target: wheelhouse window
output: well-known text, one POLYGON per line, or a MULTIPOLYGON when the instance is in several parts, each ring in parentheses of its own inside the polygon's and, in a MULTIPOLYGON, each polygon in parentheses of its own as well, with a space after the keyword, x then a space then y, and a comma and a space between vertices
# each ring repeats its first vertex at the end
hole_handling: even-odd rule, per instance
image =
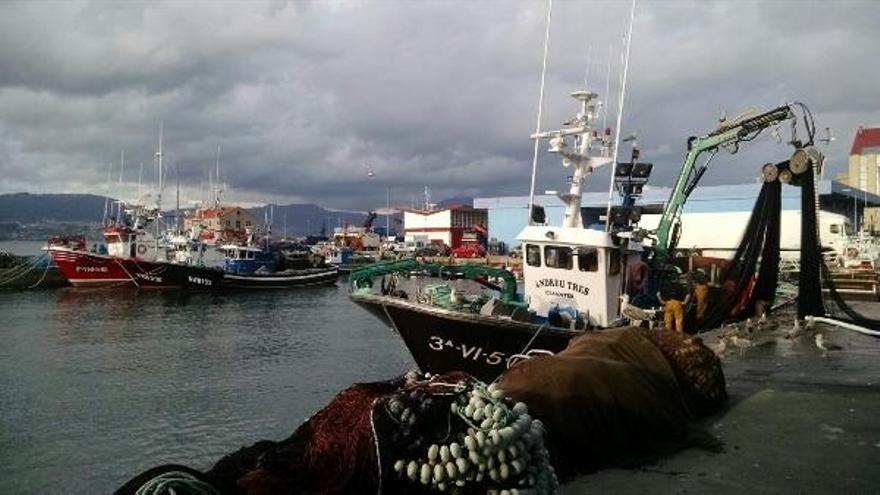
POLYGON ((594 272, 598 271, 598 251, 593 248, 582 248, 578 250, 577 258, 578 256, 578 270, 584 272, 594 272))
POLYGON ((545 266, 552 268, 564 269, 568 270, 572 269, 573 260, 572 255, 572 249, 568 247, 556 246, 545 246, 544 251, 545 266))
POLYGON ((536 245, 526 244, 526 261, 529 266, 541 266, 540 247, 536 245))
POLYGON ((839 234, 840 232, 840 226, 836 224, 831 224, 830 227, 830 233, 835 234, 839 234))
POLYGON ((609 255, 608 274, 609 276, 618 275, 621 270, 621 259, 620 252, 616 250, 608 251, 609 255))

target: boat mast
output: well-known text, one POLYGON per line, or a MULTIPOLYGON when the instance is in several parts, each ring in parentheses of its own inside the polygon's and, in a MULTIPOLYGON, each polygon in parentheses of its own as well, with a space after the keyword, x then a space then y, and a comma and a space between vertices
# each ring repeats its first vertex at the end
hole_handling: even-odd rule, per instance
POLYGON ((537 141, 549 139, 549 152, 562 155, 564 167, 574 166, 569 192, 559 197, 566 203, 563 227, 582 228, 581 207, 582 190, 588 176, 593 170, 610 162, 609 144, 605 136, 599 137, 594 128, 599 113, 598 94, 581 89, 570 94, 579 102, 579 112, 563 129, 541 132, 530 136, 537 141), (594 140, 600 140, 602 146, 600 156, 589 156, 594 140), (565 137, 573 137, 573 148, 569 147, 565 137))
POLYGON ((220 144, 217 145, 216 164, 216 172, 215 174, 216 188, 214 191, 214 206, 215 208, 220 206, 222 192, 220 178, 220 144))
POLYGON ((163 122, 160 120, 159 133, 158 150, 156 153, 158 172, 157 176, 158 184, 158 191, 156 203, 157 210, 156 227, 156 236, 157 248, 158 250, 158 245, 160 233, 162 195, 163 187, 163 122))
POLYGON ((109 214, 110 202, 110 189, 112 166, 112 160, 108 164, 106 187, 105 199, 104 210, 102 221, 102 225, 106 226, 107 220, 109 214))
MULTIPOLYGON (((626 49, 619 97, 617 118, 615 135, 613 149, 613 155, 612 166, 616 167, 619 151, 620 135, 622 127, 622 116, 626 93, 626 87, 628 71, 628 65, 630 57, 633 25, 636 5, 636 0, 632 0, 630 16, 626 41, 626 49)), ((609 181, 608 200, 606 215, 606 232, 610 232, 612 224, 611 219, 611 212, 613 196, 615 174, 612 168, 609 181)))
POLYGON ((180 169, 179 162, 176 162, 176 198, 175 221, 175 232, 177 235, 181 235, 180 223, 179 219, 180 211, 180 169))
MULTIPOLYGON (((541 79, 539 97, 536 128, 535 133, 539 135, 541 126, 544 96, 547 66, 552 10, 552 0, 548 0, 547 17, 543 55, 541 79)), ((531 179, 528 208, 528 225, 533 225, 532 214, 533 208, 539 146, 539 140, 536 139, 534 147, 531 179)))
MULTIPOLYGON (((124 150, 121 150, 120 164, 120 168, 118 186, 118 190, 121 191, 123 179, 124 167, 124 150)), ((117 223, 121 223, 123 219, 122 216, 122 203, 120 199, 117 199, 117 208, 116 219, 117 223)))

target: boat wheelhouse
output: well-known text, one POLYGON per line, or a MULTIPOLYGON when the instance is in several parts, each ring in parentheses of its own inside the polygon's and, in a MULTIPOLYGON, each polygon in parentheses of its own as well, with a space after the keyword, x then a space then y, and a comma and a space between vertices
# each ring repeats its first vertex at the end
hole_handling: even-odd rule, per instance
POLYGON ((276 257, 271 251, 250 245, 227 244, 220 247, 219 249, 225 257, 224 270, 228 273, 239 275, 249 275, 258 272, 271 272, 276 271, 276 257))
POLYGON ((549 318, 558 310, 573 313, 574 319, 589 327, 608 327, 619 318, 619 298, 622 288, 623 263, 628 254, 621 249, 606 232, 579 228, 555 228, 543 226, 528 226, 518 237, 523 246, 524 257, 523 272, 526 303, 537 317, 549 318))

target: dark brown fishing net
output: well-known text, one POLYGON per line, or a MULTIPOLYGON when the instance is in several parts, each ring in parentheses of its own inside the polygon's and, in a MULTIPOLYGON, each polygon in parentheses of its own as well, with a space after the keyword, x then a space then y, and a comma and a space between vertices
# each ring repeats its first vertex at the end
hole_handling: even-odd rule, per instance
POLYGON ((704 344, 700 338, 672 332, 641 328, 640 333, 658 347, 670 364, 682 390, 686 403, 693 414, 700 416, 710 414, 718 411, 727 398, 726 384, 720 360, 716 354, 704 344))
MULTIPOLYGON (((562 477, 611 465, 626 465, 644 460, 644 456, 691 444, 694 437, 687 397, 692 394, 679 385, 678 373, 685 379, 716 377, 720 370, 717 362, 706 358, 698 342, 661 338, 655 343, 639 329, 629 328, 589 333, 571 340, 567 348, 557 355, 537 357, 517 365, 501 375, 500 384, 506 395, 528 404, 530 412, 546 424, 554 467, 562 477), (699 366, 706 366, 708 370, 698 371, 699 366)), ((714 386, 723 388, 723 379, 713 378, 714 386)), ((710 392, 711 397, 723 397, 725 392, 710 392)), ((695 388, 701 391, 711 387, 701 385, 695 388)))
POLYGON ((372 404, 377 398, 395 391, 403 381, 357 384, 338 394, 333 401, 307 421, 288 438, 279 442, 262 442, 264 447, 256 450, 243 449, 222 459, 207 475, 222 481, 223 493, 238 493, 252 495, 287 494, 321 494, 376 493, 379 482, 371 423, 372 404))

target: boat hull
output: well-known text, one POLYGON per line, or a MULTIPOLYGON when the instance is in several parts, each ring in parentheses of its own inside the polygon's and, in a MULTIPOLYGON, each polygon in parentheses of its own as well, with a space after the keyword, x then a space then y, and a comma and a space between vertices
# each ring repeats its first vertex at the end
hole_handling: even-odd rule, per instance
POLYGON ((484 381, 492 381, 505 371, 514 357, 528 351, 542 350, 557 353, 565 348, 569 340, 580 332, 491 316, 461 313, 440 308, 414 304, 402 299, 373 295, 351 294, 351 300, 390 326, 399 334, 421 371, 434 374, 452 371, 464 371, 484 381))
POLYGON ((122 258, 63 248, 50 248, 49 253, 63 275, 74 287, 133 287, 145 289, 184 289, 207 290, 220 288, 224 272, 218 269, 164 262, 152 262, 134 258, 122 258))
POLYGON ((121 259, 122 264, 131 275, 137 287, 143 289, 175 289, 198 290, 213 290, 221 287, 224 273, 219 269, 183 264, 164 262, 147 262, 134 258, 121 259))
POLYGON ((325 269, 317 269, 295 270, 277 273, 261 274, 249 274, 249 275, 226 273, 223 278, 223 284, 224 288, 245 289, 275 289, 335 284, 340 273, 336 267, 325 269))
POLYGON ((66 248, 49 248, 48 253, 62 274, 70 284, 77 287, 134 286, 132 278, 118 259, 107 256, 66 248))

